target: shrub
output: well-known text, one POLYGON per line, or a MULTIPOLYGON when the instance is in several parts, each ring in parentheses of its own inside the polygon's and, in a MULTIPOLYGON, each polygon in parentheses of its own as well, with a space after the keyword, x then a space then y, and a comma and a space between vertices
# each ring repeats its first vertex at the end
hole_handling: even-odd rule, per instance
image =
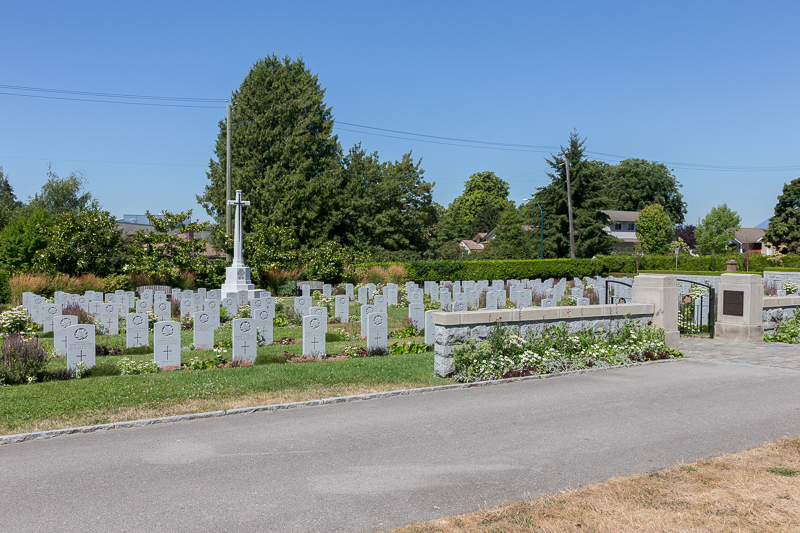
POLYGON ((276 294, 284 297, 295 296, 297 292, 296 283, 295 281, 283 281, 277 289, 276 294))
POLYGON ((19 306, 22 302, 22 294, 25 292, 30 292, 41 295, 44 295, 48 286, 48 281, 46 276, 38 274, 18 274, 9 278, 9 289, 11 293, 11 304, 19 306))
POLYGON ((121 375, 121 371, 119 367, 115 364, 111 363, 107 363, 103 364, 100 364, 93 367, 89 368, 83 373, 83 377, 117 376, 121 375))
POLYGON ((9 384, 16 384, 34 380, 43 372, 48 360, 47 351, 38 339, 27 340, 22 334, 14 332, 7 335, 0 346, 0 383, 9 384))
POLYGON ((73 278, 74 285, 74 289, 70 290, 70 292, 84 294, 87 290, 98 291, 102 292, 104 288, 104 284, 103 280, 94 274, 88 273, 90 274, 84 274, 76 278, 73 278))
POLYGON ((284 352, 280 354, 263 354, 257 355, 255 360, 254 365, 279 364, 287 363, 288 359, 287 352, 284 352))
POLYGON ((90 314, 75 303, 69 303, 62 311, 62 315, 71 315, 76 316, 79 324, 94 324, 94 315, 90 314))
POLYGON ((118 290, 123 290, 127 291, 133 289, 132 281, 128 275, 120 274, 116 275, 112 275, 102 279, 104 293, 112 293, 118 290))
POLYGON ((127 375, 151 373, 157 373, 160 369, 156 363, 152 360, 146 361, 136 361, 126 357, 123 357, 117 364, 120 370, 120 375, 127 375))
POLYGON ((264 270, 259 272, 259 282, 262 288, 269 290, 275 294, 281 296, 291 296, 295 294, 293 291, 291 294, 281 294, 282 289, 291 285, 294 292, 294 282, 300 280, 303 275, 303 269, 299 268, 295 269, 286 269, 272 268, 274 269, 264 270))
POLYGON ((26 332, 35 328, 33 321, 23 309, 20 305, 10 310, 0 313, 0 333, 26 332))
POLYGON ((377 285, 381 284, 385 284, 389 279, 387 270, 380 266, 375 265, 369 268, 365 273, 361 281, 363 283, 372 283, 377 285))
POLYGON ((0 270, 0 303, 10 303, 11 299, 11 294, 8 282, 10 277, 10 273, 4 270, 0 270))
POLYGON ((387 270, 388 277, 390 282, 400 285, 406 281, 407 277, 406 269, 400 265, 390 265, 387 270))

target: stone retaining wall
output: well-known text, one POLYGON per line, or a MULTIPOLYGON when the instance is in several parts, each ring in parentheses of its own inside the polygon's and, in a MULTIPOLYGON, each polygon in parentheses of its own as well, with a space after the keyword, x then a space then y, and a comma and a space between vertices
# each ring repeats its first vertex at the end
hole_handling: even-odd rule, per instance
POLYGON ((775 330, 778 324, 794 315, 800 308, 800 296, 788 296, 784 297, 764 297, 763 302, 762 320, 765 332, 775 330))
POLYGON ((511 330, 525 336, 532 334, 540 334, 547 327, 565 323, 571 332, 594 330, 616 331, 625 320, 631 319, 646 323, 653 320, 655 306, 651 304, 619 304, 611 305, 577 306, 544 308, 534 307, 518 309, 484 310, 460 312, 438 312, 432 314, 435 330, 435 342, 434 346, 435 362, 434 368, 436 376, 445 377, 454 373, 453 349, 468 340, 485 341, 495 323, 499 320, 511 330))

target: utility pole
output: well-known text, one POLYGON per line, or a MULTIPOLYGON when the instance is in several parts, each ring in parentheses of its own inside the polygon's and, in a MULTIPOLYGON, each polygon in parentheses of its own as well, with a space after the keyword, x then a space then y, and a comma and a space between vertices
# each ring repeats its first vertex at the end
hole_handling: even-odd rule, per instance
MULTIPOLYGON (((231 121, 231 104, 226 104, 227 114, 227 122, 226 127, 227 131, 226 138, 226 237, 230 235, 231 231, 231 207, 230 203, 231 199, 231 121)), ((227 261, 231 260, 230 254, 227 254, 227 261)))
POLYGON ((565 160, 567 195, 569 228, 570 248, 570 256, 573 260, 575 257, 574 231, 571 194, 570 172, 569 161, 569 150, 563 153, 565 160))

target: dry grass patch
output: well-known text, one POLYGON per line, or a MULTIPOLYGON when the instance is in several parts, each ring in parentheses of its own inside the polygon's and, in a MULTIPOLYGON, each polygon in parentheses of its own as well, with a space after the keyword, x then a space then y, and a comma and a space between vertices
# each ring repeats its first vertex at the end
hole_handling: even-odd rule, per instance
POLYGON ((672 467, 662 471, 611 479, 605 482, 529 501, 409 526, 391 531, 395 533, 440 533, 603 532, 765 532, 775 533, 800 531, 800 437, 778 441, 749 451, 672 467))

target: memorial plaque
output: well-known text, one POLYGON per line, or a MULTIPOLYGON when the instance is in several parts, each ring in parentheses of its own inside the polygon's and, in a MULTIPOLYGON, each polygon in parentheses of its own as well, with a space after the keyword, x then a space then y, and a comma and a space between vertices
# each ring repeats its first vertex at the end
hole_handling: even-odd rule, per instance
POLYGON ((743 317, 744 299, 744 291, 735 291, 723 290, 723 315, 743 317))

